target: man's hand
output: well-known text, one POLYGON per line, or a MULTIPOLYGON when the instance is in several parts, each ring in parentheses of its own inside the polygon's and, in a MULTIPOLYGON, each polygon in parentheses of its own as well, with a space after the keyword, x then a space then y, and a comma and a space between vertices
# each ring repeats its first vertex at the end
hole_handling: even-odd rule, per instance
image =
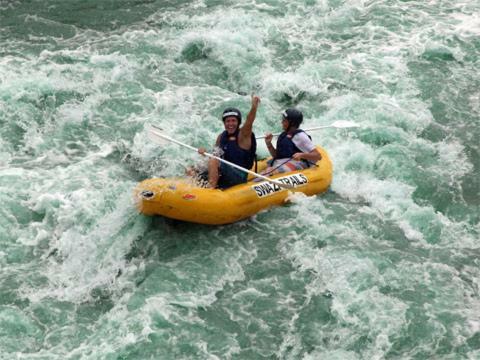
POLYGON ((260 98, 257 96, 252 94, 251 99, 252 106, 253 108, 257 108, 259 103, 260 103, 260 98))
POLYGON ((197 152, 202 155, 204 156, 204 155, 206 151, 206 149, 202 147, 201 147, 197 149, 197 152))
POLYGON ((299 153, 295 153, 292 157, 292 159, 297 161, 301 161, 304 155, 304 153, 298 152, 299 153))
POLYGON ((272 143, 273 135, 272 133, 268 133, 266 134, 265 135, 265 143, 268 145, 272 143))

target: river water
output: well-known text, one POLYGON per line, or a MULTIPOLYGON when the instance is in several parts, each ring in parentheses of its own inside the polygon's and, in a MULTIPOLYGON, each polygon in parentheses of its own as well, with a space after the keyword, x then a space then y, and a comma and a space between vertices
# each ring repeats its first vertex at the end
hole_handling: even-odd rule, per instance
MULTIPOLYGON (((260 0, 248 1, 116 0, 0 0, 0 359, 480 359, 480 74, 480 3, 475 0, 402 1, 398 0, 260 0), (198 155, 175 145, 158 146, 147 138, 147 124, 158 124, 170 135, 191 145, 210 147, 223 127, 219 115, 226 106, 237 106, 247 115, 251 92, 262 97, 254 128, 257 134, 280 131, 280 114, 286 107, 297 106, 305 112, 305 127, 327 125, 339 120, 354 121, 362 127, 311 132, 314 141, 327 149, 334 165, 334 178, 328 193, 314 197, 293 196, 292 202, 233 225, 214 227, 176 222, 159 217, 146 217, 137 213, 132 195, 136 183, 150 177, 181 175, 185 166, 200 161, 198 155)), ((264 144, 259 144, 259 156, 268 154, 264 144)))

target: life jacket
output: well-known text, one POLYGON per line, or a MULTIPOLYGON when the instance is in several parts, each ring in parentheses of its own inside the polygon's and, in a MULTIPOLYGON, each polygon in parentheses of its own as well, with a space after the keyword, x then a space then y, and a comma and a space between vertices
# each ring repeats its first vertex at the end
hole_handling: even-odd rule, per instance
MULTIPOLYGON (((304 131, 300 129, 296 129, 295 131, 291 132, 287 132, 285 131, 281 133, 277 140, 276 154, 275 159, 290 158, 296 153, 302 152, 295 144, 292 140, 295 135, 299 133, 304 131)), ((310 135, 306 135, 311 139, 310 135)))
POLYGON ((251 137, 251 147, 248 151, 242 148, 238 145, 238 138, 239 130, 237 129, 235 133, 230 135, 225 131, 221 134, 220 141, 220 148, 224 151, 222 158, 246 169, 251 169, 255 161, 257 144, 256 141, 255 136, 252 132, 251 137))

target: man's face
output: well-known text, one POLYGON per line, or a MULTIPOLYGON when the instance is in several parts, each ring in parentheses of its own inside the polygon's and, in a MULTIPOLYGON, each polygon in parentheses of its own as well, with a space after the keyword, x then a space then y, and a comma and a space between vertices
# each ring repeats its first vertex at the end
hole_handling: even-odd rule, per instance
POLYGON ((282 118, 282 127, 285 132, 288 129, 289 125, 288 119, 287 121, 285 118, 282 118))
POLYGON ((229 116, 231 117, 227 117, 224 121, 224 125, 225 129, 229 134, 233 134, 237 129, 238 125, 239 122, 237 118, 233 116, 229 116))

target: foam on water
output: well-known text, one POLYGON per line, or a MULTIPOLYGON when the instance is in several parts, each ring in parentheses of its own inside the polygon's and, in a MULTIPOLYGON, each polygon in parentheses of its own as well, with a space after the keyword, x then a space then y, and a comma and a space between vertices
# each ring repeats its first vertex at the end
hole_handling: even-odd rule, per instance
MULTIPOLYGON (((0 352, 19 358, 253 358, 264 357, 317 359, 479 357, 478 189, 477 130, 478 106, 478 3, 471 1, 366 2, 354 0, 305 2, 283 1, 225 4, 206 1, 187 3, 119 3, 115 10, 102 3, 76 9, 79 19, 73 19, 62 4, 52 1, 31 12, 19 1, 0 6, 9 14, 1 41, 3 52, 0 61, 0 237, 1 249, 0 352), (219 115, 225 106, 238 106, 246 116, 252 91, 262 98, 255 125, 256 133, 280 130, 280 114, 286 107, 298 106, 305 112, 305 127, 331 124, 337 120, 351 120, 362 126, 354 129, 326 129, 312 134, 314 141, 326 147, 335 167, 331 191, 317 198, 292 194, 289 205, 263 212, 242 223, 214 228, 146 218, 136 213, 131 191, 145 177, 182 175, 185 167, 199 160, 199 156, 173 145, 157 146, 147 139, 146 124, 158 124, 168 134, 195 146, 211 146, 222 127, 219 115), (98 16, 112 19, 102 23, 98 16)), ((259 153, 267 155, 263 143, 259 153)))

